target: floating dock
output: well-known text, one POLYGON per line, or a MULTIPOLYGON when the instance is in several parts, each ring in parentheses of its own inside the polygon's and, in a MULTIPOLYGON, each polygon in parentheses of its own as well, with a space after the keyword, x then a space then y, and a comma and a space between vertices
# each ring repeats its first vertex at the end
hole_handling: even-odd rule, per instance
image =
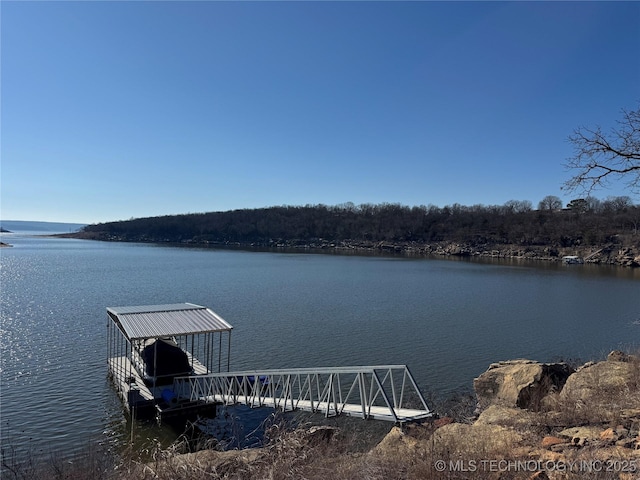
POLYGON ((188 303, 164 305, 108 308, 108 366, 110 375, 126 408, 134 418, 155 418, 160 422, 169 418, 201 415, 214 416, 217 405, 245 404, 251 407, 271 407, 285 411, 300 410, 321 413, 328 417, 342 415, 404 423, 427 418, 433 415, 408 368, 404 365, 363 366, 229 372, 232 326, 208 308, 188 303), (227 343, 223 342, 223 335, 227 335, 227 343))
POLYGON ((173 388, 173 379, 178 375, 200 376, 222 371, 225 364, 227 372, 230 359, 230 338, 232 326, 208 308, 188 303, 162 305, 107 308, 109 320, 107 333, 109 374, 126 408, 134 418, 155 418, 161 422, 168 418, 204 414, 215 414, 216 402, 178 397, 173 388), (222 336, 226 334, 228 339, 225 345, 222 336))

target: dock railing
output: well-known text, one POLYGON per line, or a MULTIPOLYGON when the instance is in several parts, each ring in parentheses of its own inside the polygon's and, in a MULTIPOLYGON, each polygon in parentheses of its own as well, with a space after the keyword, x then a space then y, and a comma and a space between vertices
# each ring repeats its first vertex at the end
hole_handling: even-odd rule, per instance
POLYGON ((180 377, 174 379, 173 390, 181 400, 214 402, 228 405, 243 404, 253 407, 271 407, 286 411, 300 410, 324 413, 326 417, 342 415, 358 416, 364 419, 379 419, 401 423, 430 417, 432 414, 407 365, 384 365, 380 366, 366 366, 244 371, 180 377))

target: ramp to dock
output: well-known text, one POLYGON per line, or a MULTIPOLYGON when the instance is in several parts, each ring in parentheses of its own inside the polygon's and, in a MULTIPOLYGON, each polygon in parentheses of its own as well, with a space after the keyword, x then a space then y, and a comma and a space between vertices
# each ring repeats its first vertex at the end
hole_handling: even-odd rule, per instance
POLYGON ((406 365, 385 365, 377 366, 338 367, 276 370, 263 370, 221 373, 174 378, 173 390, 183 400, 221 403, 226 405, 243 404, 253 407, 271 407, 286 411, 299 410, 324 413, 326 417, 342 415, 390 421, 400 423, 427 418, 433 415, 419 390, 411 373, 406 365))

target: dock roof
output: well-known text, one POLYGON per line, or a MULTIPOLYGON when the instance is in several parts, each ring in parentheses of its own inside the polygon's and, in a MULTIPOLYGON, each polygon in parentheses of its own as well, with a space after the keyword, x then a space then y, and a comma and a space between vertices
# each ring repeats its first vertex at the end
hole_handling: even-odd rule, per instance
POLYGON ((221 317, 209 308, 189 303, 141 306, 108 307, 107 312, 112 319, 130 340, 165 337, 169 336, 231 331, 233 327, 221 317))

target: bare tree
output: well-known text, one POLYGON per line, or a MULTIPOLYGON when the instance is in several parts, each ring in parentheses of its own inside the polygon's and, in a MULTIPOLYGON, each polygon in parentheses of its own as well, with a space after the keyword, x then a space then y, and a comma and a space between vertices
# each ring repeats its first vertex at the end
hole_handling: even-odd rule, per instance
POLYGON ((538 210, 543 210, 552 211, 561 209, 563 205, 562 201, 559 197, 551 195, 547 195, 541 200, 538 205, 538 210))
POLYGON ((532 202, 528 200, 509 200, 503 206, 505 211, 513 213, 523 213, 531 211, 533 208, 532 202))
POLYGON ((576 130, 568 139, 574 146, 574 155, 568 159, 565 167, 578 173, 566 181, 563 188, 569 191, 581 190, 588 193, 599 187, 606 186, 611 179, 618 178, 623 179, 631 190, 635 192, 640 191, 640 103, 636 110, 622 110, 622 119, 618 121, 618 128, 614 128, 608 135, 604 133, 599 126, 593 129, 583 127, 576 130))

